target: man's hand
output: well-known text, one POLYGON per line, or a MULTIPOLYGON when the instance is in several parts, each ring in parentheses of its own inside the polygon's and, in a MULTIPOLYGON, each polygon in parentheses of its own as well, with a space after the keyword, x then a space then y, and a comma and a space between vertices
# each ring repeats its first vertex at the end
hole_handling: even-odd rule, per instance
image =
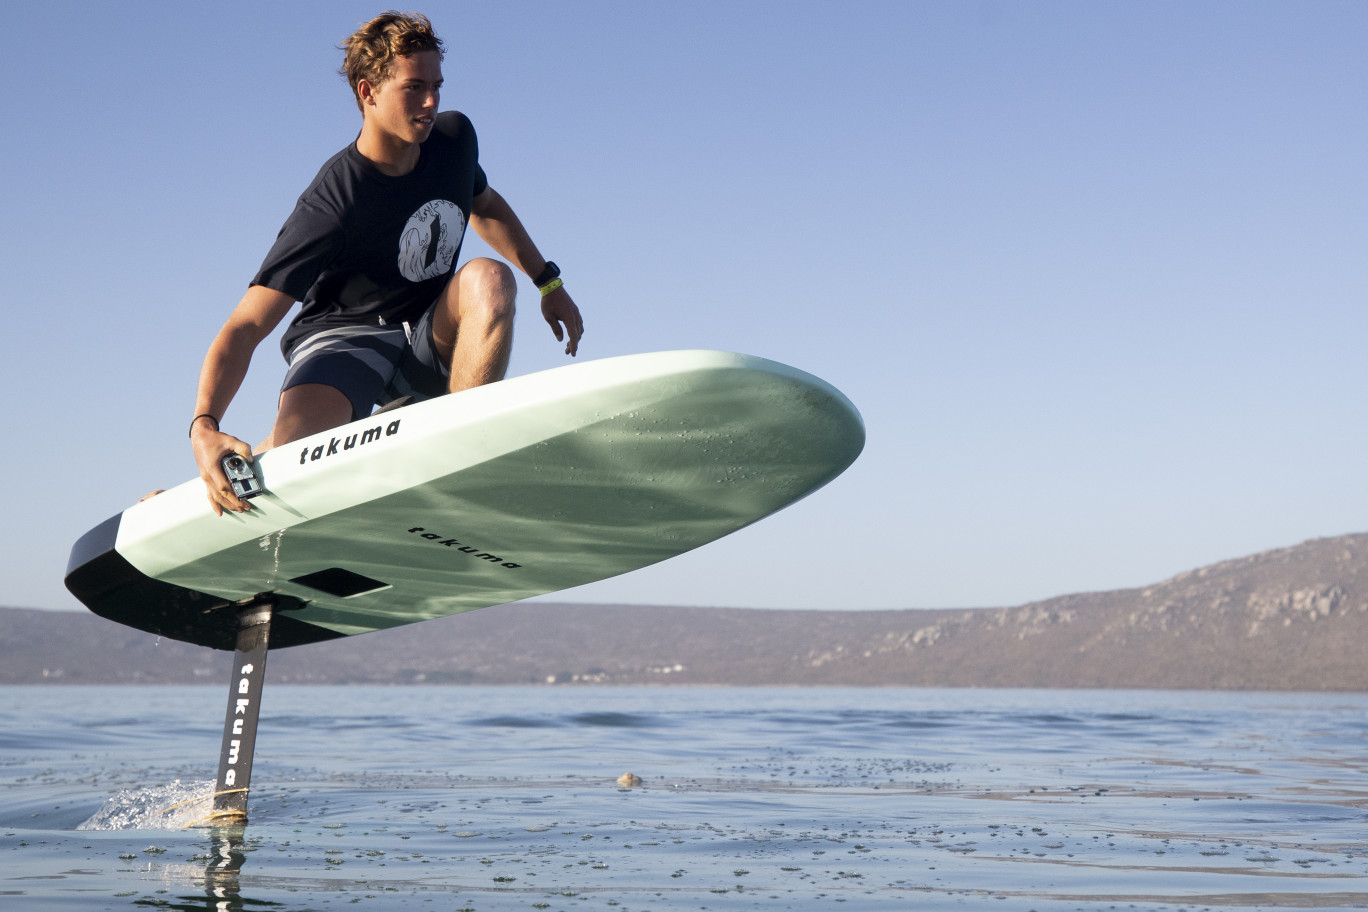
POLYGON ((208 426, 208 422, 198 422, 192 430, 191 435, 192 446, 201 477, 206 485, 208 499, 216 515, 221 516, 225 510, 242 513, 251 509, 250 504, 236 497, 221 465, 221 460, 231 452, 237 453, 249 462, 253 462, 251 447, 245 442, 208 426))
POLYGON ((579 309, 562 286, 542 297, 541 306, 543 317, 550 326, 557 340, 562 342, 568 337, 565 353, 572 356, 576 355, 579 341, 584 331, 584 325, 579 309))

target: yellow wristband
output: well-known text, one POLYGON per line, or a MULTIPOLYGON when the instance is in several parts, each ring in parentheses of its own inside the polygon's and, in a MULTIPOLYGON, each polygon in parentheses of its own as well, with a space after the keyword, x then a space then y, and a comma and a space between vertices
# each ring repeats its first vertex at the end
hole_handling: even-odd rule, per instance
POLYGON ((563 280, 558 277, 549 282, 545 285, 540 287, 540 294, 544 297, 563 286, 563 280))

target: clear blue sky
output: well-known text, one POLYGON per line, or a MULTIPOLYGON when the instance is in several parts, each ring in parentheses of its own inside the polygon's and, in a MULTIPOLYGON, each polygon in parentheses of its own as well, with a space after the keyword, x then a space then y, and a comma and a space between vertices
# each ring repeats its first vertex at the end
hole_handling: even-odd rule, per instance
MULTIPOLYGON (((689 556, 566 595, 579 601, 841 608, 1005 606, 1070 592, 1145 585, 1197 565, 1368 527, 1365 408, 1368 403, 1368 2, 529 3, 501 1, 423 6, 449 44, 443 104, 474 119, 487 172, 564 274, 588 321, 581 358, 690 347, 741 351, 788 362, 837 384, 863 410, 867 451, 845 476, 790 510, 689 556)), ((195 471, 185 436, 201 356, 315 169, 360 127, 334 45, 380 6, 331 2, 56 4, 7 26, 7 138, 0 146, 0 269, 8 328, 1 365, 6 388, 2 605, 78 608, 60 584, 72 541, 152 488, 183 481, 195 471)), ((267 342, 224 427, 252 441, 266 434, 283 362, 267 342)), ((546 369, 566 360, 531 306, 524 307, 512 372, 546 369)))

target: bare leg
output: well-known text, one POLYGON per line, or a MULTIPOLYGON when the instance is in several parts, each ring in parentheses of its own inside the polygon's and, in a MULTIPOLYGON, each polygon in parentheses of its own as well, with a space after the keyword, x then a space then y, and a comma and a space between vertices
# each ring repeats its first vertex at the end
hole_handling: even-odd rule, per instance
MULTIPOLYGON (((501 380, 506 373, 511 352, 516 284, 511 268, 499 261, 480 257, 467 263, 452 277, 439 298, 434 316, 433 331, 438 353, 450 367, 448 392, 455 392, 501 380)), ((351 421, 351 402, 336 388, 321 384, 300 384, 281 393, 279 409, 271 435, 254 450, 259 453, 351 421)))
POLYGON ((336 388, 321 384, 307 383, 289 388, 281 394, 278 413, 270 436, 254 449, 258 453, 346 423, 352 419, 352 407, 346 396, 336 388))
POLYGON ((487 257, 469 261, 450 280, 438 300, 433 323, 434 338, 438 351, 450 368, 448 392, 456 392, 504 379, 512 347, 516 284, 511 268, 487 257))

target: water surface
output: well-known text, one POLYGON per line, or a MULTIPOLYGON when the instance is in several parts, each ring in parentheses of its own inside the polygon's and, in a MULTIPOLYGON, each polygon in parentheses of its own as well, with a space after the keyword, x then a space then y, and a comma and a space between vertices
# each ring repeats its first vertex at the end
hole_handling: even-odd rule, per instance
POLYGON ((14 687, 0 689, 0 906, 9 909, 520 909, 990 909, 999 910, 1368 908, 1368 696, 1159 692, 685 688, 271 687, 268 680, 246 829, 214 829, 204 824, 227 690, 217 687, 14 687), (617 780, 629 771, 642 781, 627 788, 617 780))

